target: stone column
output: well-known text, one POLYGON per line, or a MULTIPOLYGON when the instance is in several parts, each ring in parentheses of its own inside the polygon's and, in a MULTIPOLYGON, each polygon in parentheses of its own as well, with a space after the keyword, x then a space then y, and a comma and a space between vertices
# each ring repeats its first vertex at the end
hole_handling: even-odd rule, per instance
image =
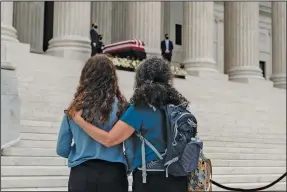
POLYGON ((213 37, 214 17, 214 2, 184 2, 183 34, 182 48, 183 54, 183 63, 188 73, 192 75, 197 75, 201 72, 205 71, 214 72, 218 72, 216 64, 214 58, 213 59, 214 53, 213 37))
POLYGON ((245 81, 251 78, 259 79, 263 79, 261 70, 259 67, 259 2, 224 2, 224 43, 225 65, 227 65, 227 71, 230 80, 239 81, 245 81))
MULTIPOLYGON (((20 140, 20 101, 18 91, 18 83, 15 68, 11 63, 8 49, 10 42, 8 41, 2 41, 1 44, 1 149, 6 148, 16 143, 20 140)), ((2 7, 4 2, 1 2, 2 7)), ((16 41, 13 38, 12 41, 16 41)))
POLYGON ((62 2, 54 1, 54 15, 53 34, 53 38, 49 41, 49 45, 48 50, 45 52, 50 55, 67 58, 69 59, 86 60, 90 57, 91 48, 90 43, 90 34, 89 34, 91 23, 90 19, 91 7, 91 2, 62 2))
POLYGON ((286 89, 286 55, 287 54, 286 49, 286 2, 272 2, 272 74, 271 79, 274 83, 274 87, 280 88, 284 88, 286 89))
POLYGON ((91 2, 91 22, 94 23, 94 22, 97 23, 99 33, 103 35, 103 41, 105 45, 111 43, 111 39, 112 23, 112 3, 114 2, 108 2, 104 1, 106 2, 91 2))
POLYGON ((1 41, 4 40, 8 41, 19 42, 16 35, 17 31, 16 30, 13 26, 13 2, 1 2, 1 41))
POLYGON ((44 21, 44 2, 39 2, 18 1, 14 2, 14 25, 18 32, 18 37, 20 41, 21 42, 25 43, 30 44, 31 50, 31 52, 43 53, 43 43, 44 21))
POLYGON ((161 30, 161 39, 163 40, 165 36, 164 36, 167 32, 170 36, 170 2, 166 1, 165 2, 161 2, 162 6, 161 15, 162 15, 161 24, 162 29, 161 30))
MULTIPOLYGON (((14 144, 20 140, 20 102, 18 94, 17 78, 15 68, 11 63, 11 59, 9 56, 9 46, 13 47, 17 47, 19 41, 17 40, 16 30, 13 26, 13 2, 1 2, 1 150, 10 146, 14 144)), ((13 55, 16 52, 12 51, 13 55)))
POLYGON ((112 2, 112 29, 111 42, 114 43, 116 42, 125 40, 126 31, 127 15, 127 4, 130 2, 124 2, 118 1, 120 2, 112 2))
POLYGON ((126 40, 133 39, 137 39, 143 41, 145 44, 145 49, 148 55, 160 55, 161 32, 161 2, 130 2, 126 4, 128 5, 127 15, 127 23, 126 30, 127 28, 126 35, 126 40))

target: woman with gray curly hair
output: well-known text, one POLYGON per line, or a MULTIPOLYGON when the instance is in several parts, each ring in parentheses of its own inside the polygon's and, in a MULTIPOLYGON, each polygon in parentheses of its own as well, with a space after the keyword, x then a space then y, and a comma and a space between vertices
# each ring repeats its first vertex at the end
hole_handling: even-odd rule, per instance
MULTIPOLYGON (((176 177, 169 175, 167 178, 165 172, 157 171, 149 171, 148 174, 146 183, 143 183, 143 178, 141 169, 142 163, 142 155, 141 151, 142 143, 139 137, 135 136, 135 133, 141 133, 161 154, 165 154, 166 145, 164 133, 164 116, 159 107, 170 104, 179 105, 183 103, 189 103, 185 97, 184 97, 173 87, 172 82, 173 76, 169 65, 164 59, 153 57, 143 61, 137 70, 135 80, 134 93, 130 100, 130 106, 121 118, 113 127, 110 131, 105 131, 82 119, 82 111, 74 112, 73 120, 88 134, 95 140, 101 143, 107 147, 111 147, 119 144, 131 137, 133 142, 134 153, 132 162, 131 162, 133 173, 133 192, 187 192, 187 177, 176 177)), ((153 165, 153 166, 159 162, 157 154, 150 148, 146 146, 145 151, 146 167, 153 165)))

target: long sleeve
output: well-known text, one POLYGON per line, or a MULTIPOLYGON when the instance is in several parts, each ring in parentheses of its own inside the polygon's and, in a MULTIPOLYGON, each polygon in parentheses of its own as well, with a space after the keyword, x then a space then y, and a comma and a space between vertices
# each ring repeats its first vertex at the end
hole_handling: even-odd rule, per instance
POLYGON ((98 33, 93 29, 90 30, 91 41, 92 43, 96 43, 96 47, 99 43, 99 40, 98 33))
POLYGON ((163 54, 165 50, 165 42, 163 41, 161 41, 161 50, 163 54))
POLYGON ((170 51, 174 50, 173 49, 173 43, 174 42, 170 41, 170 51))
POLYGON ((58 155, 65 158, 68 158, 69 155, 71 150, 71 145, 73 136, 71 131, 70 128, 68 120, 68 116, 66 115, 64 115, 61 125, 58 137, 57 145, 57 149, 56 150, 58 155))
POLYGON ((92 43, 94 40, 94 32, 92 28, 90 31, 90 37, 92 43))

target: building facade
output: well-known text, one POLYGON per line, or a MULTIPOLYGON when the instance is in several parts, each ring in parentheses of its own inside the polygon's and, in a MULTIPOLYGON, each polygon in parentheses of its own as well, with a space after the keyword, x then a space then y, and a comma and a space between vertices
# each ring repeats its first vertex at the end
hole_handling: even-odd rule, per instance
MULTIPOLYGON (((84 63, 90 56, 90 41, 89 32, 92 22, 97 22, 105 44, 136 38, 146 42, 146 51, 151 55, 160 55, 160 43, 167 32, 174 45, 172 62, 174 65, 183 64, 190 75, 184 79, 174 79, 174 85, 191 103, 191 108, 199 123, 199 136, 204 142, 204 153, 212 160, 214 181, 227 186, 247 189, 265 186, 274 181, 286 171, 286 90, 272 87, 286 88, 286 2, 138 2, 21 2, 14 2, 1 2, 1 141, 1 191, 67 191, 70 170, 67 166, 67 161, 56 154, 55 148, 64 110, 70 104, 79 82, 79 77, 84 63), (230 81, 238 81, 250 83, 244 84, 230 81)), ((121 91, 128 98, 133 95, 134 73, 123 71, 117 71, 121 91)), ((286 190, 286 182, 284 179, 268 190, 281 191, 286 190)), ((220 187, 212 186, 213 191, 223 191, 220 187)), ((131 192, 132 178, 129 178, 131 192)))
POLYGON ((251 79, 272 80, 275 87, 286 88, 286 2, 150 2, 54 2, 50 1, 44 2, 1 2, 1 40, 18 41, 29 44, 32 52, 68 58, 86 60, 90 54, 90 45, 89 32, 92 21, 97 23, 105 44, 130 39, 139 39, 145 42, 148 55, 160 55, 160 42, 163 38, 165 33, 168 33, 175 46, 172 62, 176 64, 184 64, 188 74, 205 74, 206 72, 216 74, 228 74, 230 80, 239 81, 251 79))

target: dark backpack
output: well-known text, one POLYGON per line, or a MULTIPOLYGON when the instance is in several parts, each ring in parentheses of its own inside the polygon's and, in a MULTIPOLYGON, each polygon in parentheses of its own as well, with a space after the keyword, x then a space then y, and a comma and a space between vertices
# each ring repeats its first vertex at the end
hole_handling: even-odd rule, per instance
POLYGON ((202 141, 196 138, 197 128, 197 120, 187 108, 189 106, 185 103, 177 106, 173 105, 168 105, 161 108, 163 110, 165 118, 164 129, 166 142, 167 146, 165 154, 160 154, 154 146, 139 133, 135 133, 142 140, 142 166, 141 168, 143 176, 143 184, 146 180, 147 171, 155 171, 154 167, 150 169, 146 164, 145 157, 145 144, 149 147, 156 153, 159 158, 160 163, 164 166, 162 168, 166 173, 167 178, 169 174, 175 176, 187 176, 198 167, 198 163, 201 149, 202 149, 203 145, 202 141))

